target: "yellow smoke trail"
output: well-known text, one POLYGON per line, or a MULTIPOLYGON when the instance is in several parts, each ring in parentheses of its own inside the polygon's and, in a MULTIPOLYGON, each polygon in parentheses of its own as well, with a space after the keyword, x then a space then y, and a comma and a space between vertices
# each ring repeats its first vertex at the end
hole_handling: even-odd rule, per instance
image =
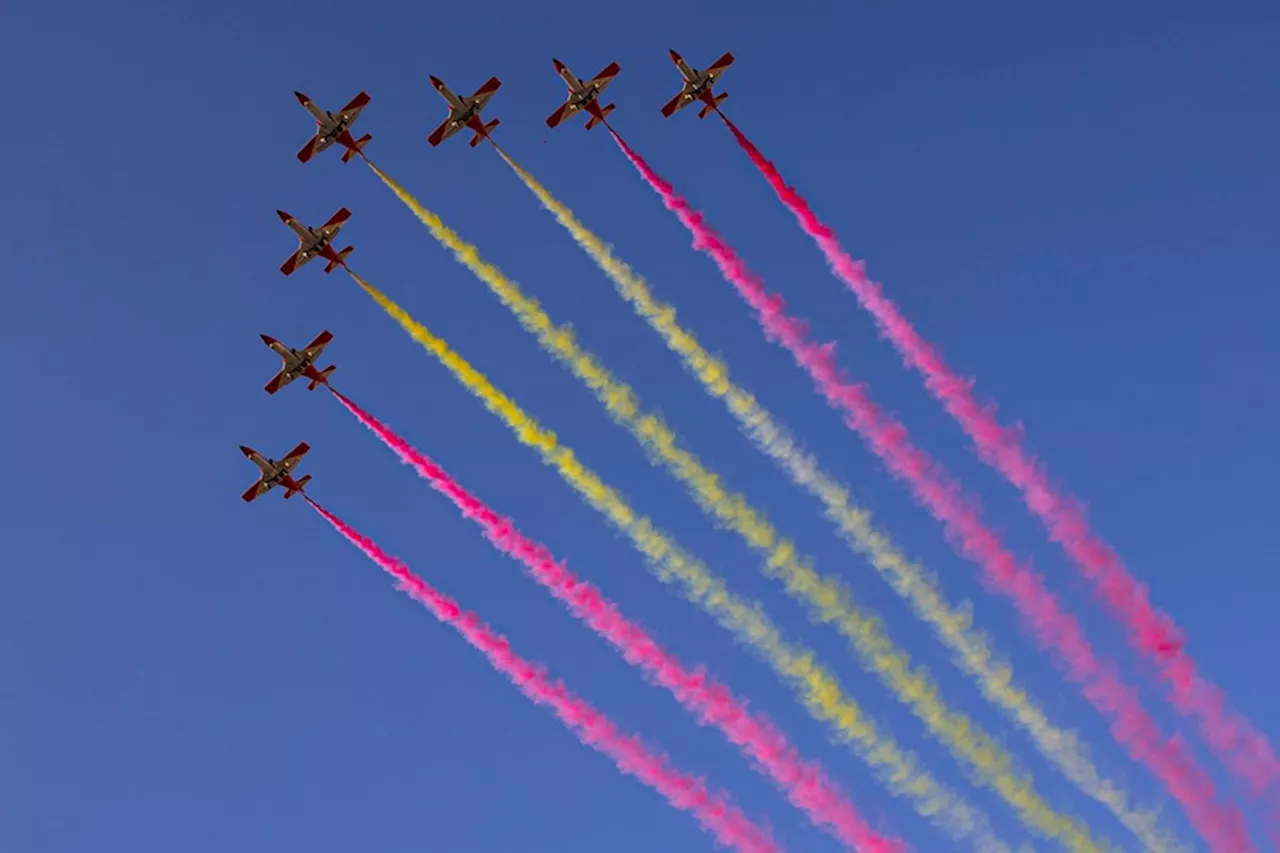
MULTIPOLYGON (((1126 790, 1100 774, 1075 732, 1054 727, 1042 709, 1014 682, 1011 667, 994 657, 987 636, 971 627, 972 606, 953 607, 945 601, 932 574, 907 559, 888 536, 875 528, 867 511, 853 505, 847 491, 825 472, 752 396, 731 381, 727 366, 705 350, 694 336, 676 322, 674 308, 655 300, 647 284, 525 170, 499 149, 499 154, 615 284, 620 293, 662 337, 713 397, 722 400, 757 447, 781 465, 794 482, 819 499, 849 545, 868 559, 956 654, 961 668, 976 679, 984 695, 1028 733, 1040 752, 1080 789, 1103 805, 1151 851, 1170 851, 1187 849, 1161 827, 1155 809, 1130 809, 1126 790)), ((661 420, 639 413, 635 396, 576 346, 570 331, 555 331, 536 303, 512 287, 490 286, 542 343, 594 389, 614 417, 623 423, 694 492, 702 506, 769 556, 770 572, 782 577, 793 593, 806 597, 826 622, 834 623, 884 677, 887 668, 899 696, 908 695, 918 711, 941 726, 940 737, 966 751, 965 759, 980 766, 1007 799, 1015 796, 1024 815, 1043 822, 1049 815, 1028 800, 1029 789, 1012 783, 1009 757, 962 716, 942 714, 931 684, 907 670, 907 661, 879 632, 878 620, 858 614, 841 582, 819 576, 794 554, 794 546, 737 495, 726 494, 716 475, 706 471, 691 454, 674 447, 675 435, 661 420)))
POLYGON ((789 643, 757 603, 744 601, 730 593, 723 581, 685 551, 579 461, 573 451, 492 385, 486 377, 383 294, 352 272, 354 280, 423 347, 435 356, 470 391, 509 426, 521 442, 537 451, 584 499, 628 536, 658 577, 666 583, 679 582, 686 596, 759 654, 794 690, 810 714, 829 725, 835 738, 849 746, 876 771, 894 794, 909 798, 918 812, 955 840, 969 839, 983 853, 1009 853, 1009 847, 992 835, 987 818, 920 768, 916 757, 879 732, 855 701, 845 695, 837 679, 815 660, 814 652, 789 643))
POLYGON ((717 476, 708 471, 695 456, 676 446, 676 434, 659 418, 641 412, 637 394, 579 346, 570 327, 556 325, 538 304, 494 266, 481 259, 475 249, 414 200, 409 205, 439 241, 492 290, 549 353, 561 361, 594 392, 616 421, 627 427, 642 444, 683 482, 703 509, 740 534, 754 548, 766 554, 769 573, 782 579, 791 593, 809 604, 816 618, 834 625, 851 641, 864 665, 878 674, 884 682, 981 783, 993 789, 1012 806, 1027 825, 1075 851, 1096 851, 1086 826, 1054 811, 1035 791, 1029 779, 1019 777, 1011 757, 971 719, 945 707, 930 676, 912 668, 910 658, 894 646, 877 617, 863 613, 853 601, 851 594, 840 582, 818 576, 797 553, 793 543, 780 537, 771 524, 738 494, 727 492, 717 476))

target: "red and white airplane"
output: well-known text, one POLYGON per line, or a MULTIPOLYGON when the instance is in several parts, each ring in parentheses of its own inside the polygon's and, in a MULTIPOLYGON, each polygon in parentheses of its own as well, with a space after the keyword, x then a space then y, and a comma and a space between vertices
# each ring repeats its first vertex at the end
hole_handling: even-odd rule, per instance
POLYGON ((276 211, 281 220, 297 234, 299 241, 299 248, 281 266, 281 272, 287 276, 299 267, 308 263, 315 257, 323 257, 329 260, 324 271, 329 274, 337 265, 346 266, 345 258, 354 249, 351 245, 339 252, 335 251, 331 244, 351 214, 345 207, 336 212, 321 228, 314 229, 300 223, 289 214, 280 210, 276 211))
POLYGON ((481 111, 502 83, 497 77, 492 77, 471 96, 459 99, 440 79, 430 75, 430 82, 448 104, 450 109, 449 117, 426 138, 432 147, 437 146, 445 139, 453 135, 466 126, 476 132, 469 144, 474 147, 501 123, 496 119, 485 125, 480 116, 481 111))
POLYGON ((328 385, 328 376, 337 368, 333 364, 323 370, 317 370, 315 363, 333 336, 327 329, 320 333, 305 349, 298 350, 285 346, 277 340, 265 334, 261 335, 263 342, 281 357, 284 363, 282 368, 267 384, 264 389, 269 395, 273 395, 281 388, 302 377, 311 379, 307 389, 313 391, 321 384, 328 385))
POLYGON ((297 154, 297 159, 306 164, 314 155, 326 149, 336 142, 346 147, 346 151, 342 154, 342 161, 347 162, 356 154, 363 156, 362 149, 373 138, 368 133, 358 140, 354 139, 350 130, 362 110, 370 102, 370 96, 362 91, 337 114, 330 113, 317 107, 305 94, 295 91, 295 96, 304 108, 316 119, 317 129, 314 136, 297 154))
POLYGON ((689 66, 676 51, 670 50, 670 56, 684 78, 682 91, 661 108, 664 117, 669 117, 675 112, 698 100, 703 101, 705 105, 699 113, 699 118, 704 118, 723 101, 727 98, 727 92, 715 97, 711 91, 714 84, 735 59, 732 53, 727 53, 702 72, 689 66))
POLYGON ((555 128, 566 118, 585 109, 590 115, 585 128, 589 130, 602 121, 615 109, 616 104, 600 107, 598 98, 621 70, 618 62, 613 62, 603 69, 591 81, 582 82, 559 60, 553 58, 554 67, 570 89, 567 101, 545 120, 549 128, 555 128))
POLYGON ((242 453, 252 461, 261 471, 259 480, 242 495, 243 500, 248 502, 265 493, 278 485, 286 489, 284 496, 287 499, 299 492, 304 492, 304 485, 312 479, 310 474, 295 480, 290 474, 309 449, 309 445, 302 442, 280 461, 266 458, 252 449, 245 446, 240 446, 242 453))

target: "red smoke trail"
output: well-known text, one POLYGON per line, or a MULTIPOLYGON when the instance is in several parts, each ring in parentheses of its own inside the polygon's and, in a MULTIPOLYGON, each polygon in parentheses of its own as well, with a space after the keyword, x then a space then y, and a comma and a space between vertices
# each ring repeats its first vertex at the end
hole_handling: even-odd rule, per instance
POLYGON ((884 839, 872 831, 857 810, 815 764, 804 763, 782 733, 763 717, 751 715, 744 704, 700 669, 690 671, 652 639, 641 627, 627 620, 612 602, 557 562, 546 547, 527 538, 512 523, 472 495, 437 464, 339 392, 330 388, 334 396, 359 420, 438 491, 450 499, 464 515, 478 523, 495 548, 520 561, 539 583, 567 605, 574 614, 623 653, 628 662, 641 668, 705 724, 716 726, 787 793, 790 802, 851 849, 871 853, 892 853, 906 849, 900 841, 884 839))
POLYGON ((796 190, 786 184, 777 170, 729 119, 721 115, 728 128, 779 197, 821 249, 833 271, 858 298, 863 307, 872 314, 883 336, 892 341, 907 365, 923 374, 928 388, 977 445, 980 457, 1022 490, 1025 503, 1048 528, 1052 540, 1059 543, 1089 579, 1113 614, 1126 626, 1131 644, 1154 662, 1171 690, 1172 702, 1180 713, 1199 718, 1201 735, 1237 776, 1247 781, 1257 795, 1280 779, 1280 768, 1269 741, 1243 717, 1229 708, 1222 690, 1198 675, 1195 662, 1184 651, 1184 634, 1171 617, 1152 606, 1146 587, 1130 575, 1114 550, 1091 531, 1080 503, 1052 486, 1044 468, 1022 448, 1020 430, 1003 428, 996 419, 994 407, 983 408, 971 394, 972 382, 957 375, 934 347, 924 340, 894 304, 866 274, 864 264, 851 258, 830 228, 821 222, 796 190))
POLYGON ((533 702, 549 707, 586 745, 611 757, 622 772, 634 776, 663 795, 674 806, 693 815, 721 846, 752 853, 775 853, 780 849, 769 836, 729 803, 726 794, 710 795, 702 780, 690 777, 670 767, 665 757, 653 753, 635 736, 621 734, 608 718, 568 690, 561 682, 551 682, 543 666, 523 660, 511 649, 509 641, 480 620, 476 614, 462 610, 458 604, 412 573, 407 567, 308 497, 309 504, 346 538, 398 581, 398 587, 430 610, 439 620, 452 626, 533 702))
POLYGON ((783 343, 832 407, 844 412, 846 424, 859 433, 892 473, 909 485, 917 500, 943 522, 952 545, 981 566, 986 582, 1014 602, 1043 650, 1049 651, 1070 680, 1082 685, 1085 698, 1110 721, 1112 734, 1127 750, 1131 758, 1149 767, 1184 808, 1197 830, 1218 850, 1234 853, 1252 849, 1241 814, 1231 806, 1216 804, 1213 781, 1197 766, 1180 738, 1165 739, 1155 722, 1141 706, 1137 693, 1119 680, 1114 664, 1099 662, 1076 620, 1064 611, 1038 575, 1020 566, 992 531, 984 526, 972 504, 932 459, 912 445, 904 427, 882 414, 863 386, 846 380, 835 364, 834 343, 819 345, 810 340, 804 323, 785 314, 783 298, 769 292, 728 245, 704 221, 703 215, 695 210, 615 133, 617 144, 693 236, 693 246, 713 257, 723 276, 757 312, 758 321, 769 339, 783 343))

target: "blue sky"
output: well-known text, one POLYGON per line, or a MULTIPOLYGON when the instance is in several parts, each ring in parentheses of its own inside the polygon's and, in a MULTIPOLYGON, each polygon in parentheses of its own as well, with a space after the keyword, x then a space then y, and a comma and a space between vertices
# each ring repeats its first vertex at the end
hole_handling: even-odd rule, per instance
MULTIPOLYGON (((687 111, 663 121, 657 109, 680 85, 668 46, 700 67, 733 49, 725 109, 780 167, 913 320, 1028 436, 1162 606, 1183 624, 1202 668, 1271 739, 1280 739, 1275 576, 1276 292, 1278 12, 1268 3, 1080 3, 1032 10, 1027 4, 787 4, 648 3, 635 10, 488 5, 210 4, 195 12, 149 1, 114 10, 78 2, 11 9, 0 67, 10 81, 0 224, 4 288, 0 351, 9 373, 3 460, 0 615, 2 848, 17 851, 632 851, 709 849, 695 823, 576 741, 297 502, 238 500, 255 475, 236 444, 276 456, 305 439, 314 496, 487 620, 597 706, 733 796, 792 850, 837 850, 713 732, 702 729, 566 613, 326 396, 292 386, 271 399, 260 389, 279 364, 258 333, 299 346, 327 327, 336 384, 590 579, 688 663, 702 662, 774 719, 842 784, 868 817, 925 851, 948 846, 807 716, 761 664, 646 572, 639 556, 346 279, 311 265, 285 280, 276 269, 296 244, 273 210, 316 224, 346 205, 352 266, 443 336, 685 545, 819 651, 880 724, 986 812, 1006 840, 1028 838, 1003 804, 968 780, 905 710, 758 571, 758 561, 734 536, 714 528, 683 493, 364 168, 328 152, 303 167, 293 157, 313 126, 292 91, 334 110, 363 88, 374 99, 358 124, 376 161, 534 295, 674 425, 692 448, 888 620, 894 640, 931 668, 952 704, 976 716, 1023 760, 1043 794, 1128 850, 1135 844, 1111 818, 1060 778, 950 664, 931 636, 699 388, 492 151, 424 141, 445 113, 428 73, 467 93, 494 73, 505 83, 489 107, 504 147, 604 237, 902 542, 965 598, 1051 716, 1085 734, 1101 766, 1146 802, 1160 801, 1157 786, 1110 741, 1100 720, 1027 642, 1005 601, 988 597, 933 523, 829 412, 601 132, 542 124, 564 95, 552 55, 586 77, 616 58, 613 123, 841 353, 843 363, 985 502, 988 520, 1039 568, 1131 678, 1169 733, 1179 726, 1071 567, 884 342, 722 128, 687 111)), ((1196 841, 1173 803, 1168 825, 1196 841)))

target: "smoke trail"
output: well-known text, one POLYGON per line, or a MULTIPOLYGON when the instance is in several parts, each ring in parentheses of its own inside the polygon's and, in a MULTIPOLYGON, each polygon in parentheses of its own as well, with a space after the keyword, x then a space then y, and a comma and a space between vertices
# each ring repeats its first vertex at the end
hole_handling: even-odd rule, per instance
POLYGON ((494 547, 524 564, 529 573, 602 637, 620 651, 628 662, 643 669, 654 681, 670 691, 684 707, 694 713, 704 725, 715 725, 786 793, 791 803, 808 814, 814 824, 830 832, 850 849, 872 853, 896 853, 906 848, 900 841, 883 838, 871 830, 855 807, 819 767, 802 761, 783 733, 764 717, 751 715, 744 703, 700 669, 689 671, 638 625, 626 619, 599 590, 576 577, 555 560, 546 547, 527 538, 514 525, 463 488, 445 470, 339 392, 329 389, 342 405, 439 492, 449 498, 465 516, 477 522, 494 547))
MULTIPOLYGON (((986 635, 970 628, 972 607, 967 602, 958 609, 944 601, 933 576, 908 560, 886 534, 875 529, 866 509, 852 507, 848 492, 820 468, 814 458, 800 450, 791 436, 751 394, 733 383, 727 366, 705 350, 694 335, 676 322, 676 309, 655 299, 646 282, 612 254, 607 245, 575 218, 574 213, 500 149, 503 159, 613 282, 617 290, 661 336, 710 395, 722 401, 757 448, 775 460, 795 483, 823 502, 828 517, 855 551, 867 557, 899 594, 910 602, 919 617, 931 623, 942 640, 955 652, 961 668, 976 679, 985 697, 1003 710, 1030 735, 1040 752, 1086 793, 1105 806, 1152 851, 1182 850, 1183 846, 1159 825, 1155 809, 1129 809, 1127 791, 1101 776, 1074 732, 1053 727, 1042 709, 1013 681, 1012 669, 1006 663, 994 659, 986 635)), ((718 487, 717 479, 675 447, 675 436, 666 425, 648 416, 637 417, 634 394, 612 389, 592 375, 584 360, 566 349, 569 365, 588 383, 617 419, 624 420, 659 459, 692 477, 723 522, 756 528, 749 509, 730 498, 711 496, 718 487)), ((575 344, 571 330, 552 331, 551 321, 531 313, 526 324, 549 348, 575 344)), ((800 588, 814 592, 828 588, 810 572, 801 577, 800 588)), ((757 540, 765 547, 777 548, 772 531, 757 540)), ((536 303, 517 294, 509 298, 536 311, 536 303)), ((609 128, 624 151, 627 145, 609 128)))
POLYGON ((511 648, 509 642, 470 612, 462 611, 459 605, 411 572, 404 564, 385 553, 374 543, 305 495, 309 504, 349 541, 398 582, 398 587, 430 610, 437 619, 453 627, 533 702, 546 706, 586 745, 610 757, 623 773, 633 776, 658 791, 672 805, 693 815, 719 845, 748 853, 769 853, 780 850, 765 831, 754 825, 737 807, 731 805, 726 794, 709 794, 703 781, 673 769, 665 757, 651 752, 637 736, 621 734, 607 717, 568 690, 561 682, 550 681, 543 666, 521 659, 511 648))
POLYGON ((1052 540, 1059 543, 1088 578, 1115 617, 1125 625, 1132 646, 1152 660, 1170 689, 1173 704, 1182 714, 1199 718, 1201 735, 1235 774, 1259 794, 1280 779, 1280 768, 1270 744, 1243 716, 1229 708, 1224 693, 1197 673, 1196 664, 1184 650, 1184 634, 1171 617, 1152 606, 1146 586, 1131 576, 1114 550, 1091 531, 1078 501, 1053 487, 1044 468, 1022 448, 1019 430, 1003 428, 995 418, 995 407, 983 408, 971 393, 973 382, 957 375, 935 348, 926 342, 876 283, 867 278, 864 264, 851 258, 828 226, 822 224, 796 189, 786 185, 778 171, 730 120, 722 119, 781 200, 820 247, 832 269, 873 316, 883 336, 891 341, 906 363, 924 376, 926 386, 977 445, 980 457, 1021 490, 1027 507, 1047 526, 1052 540))
POLYGON ((1112 733, 1133 759, 1149 767, 1184 808, 1196 829, 1218 850, 1252 850, 1240 812, 1229 806, 1218 804, 1212 780, 1194 762, 1184 744, 1176 738, 1167 740, 1142 706, 1135 691, 1120 681, 1113 665, 1100 663, 1075 619, 1064 611, 1038 575, 1018 565, 996 536, 981 521, 975 509, 931 458, 913 446, 904 427, 881 413, 862 385, 846 381, 835 364, 834 344, 818 345, 810 340, 803 323, 784 313, 785 303, 779 295, 769 293, 733 251, 678 194, 640 158, 628 150, 629 159, 693 236, 693 246, 713 258, 722 274, 757 313, 757 319, 768 338, 785 346, 831 406, 845 414, 845 424, 858 433, 897 478, 907 483, 916 499, 944 524, 950 541, 963 555, 979 564, 989 585, 1014 601, 1041 648, 1049 652, 1071 681, 1082 684, 1084 697, 1110 721, 1112 733))
POLYGON ((765 558, 766 571, 783 582, 789 593, 807 603, 814 618, 833 625, 853 646, 863 666, 872 671, 978 781, 1001 796, 1031 829, 1063 842, 1072 850, 1097 850, 1084 824, 1055 812, 1036 791, 1030 779, 1019 772, 1011 756, 974 721, 944 705, 935 682, 923 668, 913 668, 910 658, 893 644, 878 616, 862 612, 848 588, 835 579, 819 576, 790 540, 783 539, 772 525, 739 494, 728 491, 718 476, 708 471, 694 455, 679 447, 675 434, 663 420, 641 410, 636 391, 616 378, 594 356, 582 350, 569 326, 557 326, 540 306, 497 268, 482 259, 475 248, 452 234, 445 242, 538 339, 543 349, 565 365, 592 390, 614 419, 629 430, 657 462, 664 464, 686 487, 696 502, 717 520, 734 530, 765 558))
POLYGON ((532 449, 596 510, 629 538, 635 548, 644 555, 652 573, 665 583, 678 582, 685 598, 705 611, 741 642, 755 651, 793 690, 810 715, 830 726, 833 735, 873 768, 893 794, 909 798, 917 812, 954 839, 969 839, 982 853, 1009 853, 1009 847, 993 835, 986 817, 918 766, 918 759, 881 732, 810 650, 789 642, 759 605, 731 594, 723 580, 686 552, 579 461, 571 449, 560 444, 557 437, 493 386, 489 380, 429 330, 366 281, 351 273, 354 280, 396 321, 513 431, 521 442, 532 449))

